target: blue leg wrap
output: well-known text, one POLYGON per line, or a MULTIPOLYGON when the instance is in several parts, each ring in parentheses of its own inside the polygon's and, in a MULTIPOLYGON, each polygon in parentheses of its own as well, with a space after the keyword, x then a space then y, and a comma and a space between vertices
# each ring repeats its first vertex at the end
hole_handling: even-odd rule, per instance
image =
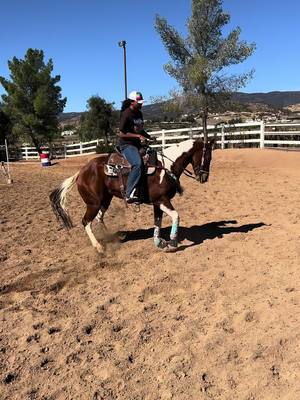
POLYGON ((177 238, 178 231, 179 225, 179 218, 177 218, 177 219, 172 225, 170 236, 171 241, 172 240, 176 240, 177 238))

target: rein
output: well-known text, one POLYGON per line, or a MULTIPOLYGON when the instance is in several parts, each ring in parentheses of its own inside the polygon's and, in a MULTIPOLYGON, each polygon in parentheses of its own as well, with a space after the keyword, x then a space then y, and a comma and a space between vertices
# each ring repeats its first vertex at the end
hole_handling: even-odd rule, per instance
MULTIPOLYGON (((193 173, 186 168, 183 169, 183 174, 190 178, 197 180, 196 179, 193 175, 193 173)), ((159 154, 164 158, 165 158, 173 163, 176 162, 174 161, 168 157, 164 155, 162 151, 159 151, 159 154)), ((168 171, 167 168, 163 167, 160 169, 164 169, 164 170, 168 171)))

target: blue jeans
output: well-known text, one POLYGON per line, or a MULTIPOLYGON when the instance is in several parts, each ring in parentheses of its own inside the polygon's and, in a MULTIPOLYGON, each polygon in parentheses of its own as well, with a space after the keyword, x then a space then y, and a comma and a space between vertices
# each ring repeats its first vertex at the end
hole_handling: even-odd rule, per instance
POLYGON ((139 153, 139 151, 136 146, 130 145, 124 145, 126 146, 121 146, 121 152, 122 154, 130 164, 131 165, 131 169, 127 182, 126 196, 129 197, 131 193, 137 186, 140 180, 142 173, 142 162, 141 157, 139 153))

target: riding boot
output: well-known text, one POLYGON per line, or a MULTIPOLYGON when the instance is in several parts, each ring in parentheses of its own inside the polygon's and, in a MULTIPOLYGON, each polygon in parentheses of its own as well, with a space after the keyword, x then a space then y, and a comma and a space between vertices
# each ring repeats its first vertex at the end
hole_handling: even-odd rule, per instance
POLYGON ((139 197, 138 194, 137 188, 135 188, 131 193, 129 197, 126 197, 126 202, 129 204, 135 203, 136 204, 140 204, 141 202, 139 197))

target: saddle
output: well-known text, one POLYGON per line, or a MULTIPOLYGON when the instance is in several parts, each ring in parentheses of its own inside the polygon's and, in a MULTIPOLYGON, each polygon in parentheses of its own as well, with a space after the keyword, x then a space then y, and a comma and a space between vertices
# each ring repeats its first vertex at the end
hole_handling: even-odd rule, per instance
MULTIPOLYGON (((131 168, 131 166, 124 156, 121 154, 120 150, 117 145, 114 152, 110 156, 108 160, 107 164, 104 165, 104 173, 108 176, 112 177, 116 177, 120 175, 120 173, 123 175, 129 175, 131 168)), ((140 152, 144 164, 144 168, 145 174, 149 175, 154 174, 157 164, 158 160, 157 159, 157 153, 155 150, 148 148, 146 149, 141 147, 140 152)))

